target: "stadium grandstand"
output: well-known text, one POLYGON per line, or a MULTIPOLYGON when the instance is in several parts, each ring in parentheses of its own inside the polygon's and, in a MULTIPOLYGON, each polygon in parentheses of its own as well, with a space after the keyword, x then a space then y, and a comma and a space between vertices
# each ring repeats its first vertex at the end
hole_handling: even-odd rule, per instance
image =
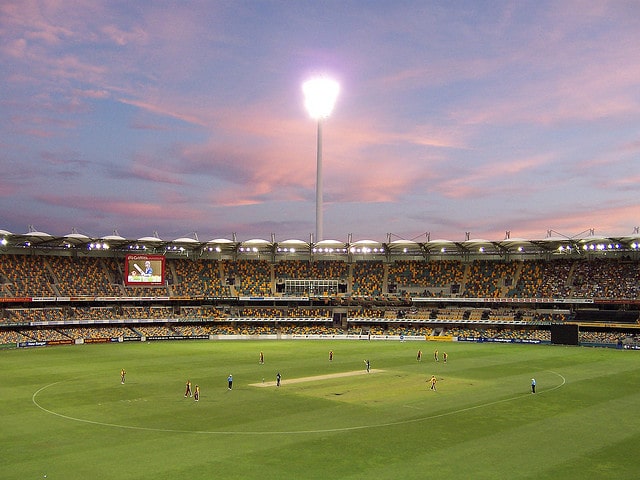
POLYGON ((363 240, 308 242, 297 240, 258 240, 216 239, 203 242, 196 237, 163 241, 157 234, 139 239, 127 239, 116 234, 95 239, 75 232, 59 237, 31 229, 25 235, 0 230, 0 343, 6 347, 170 339, 215 338, 222 335, 259 336, 324 336, 354 338, 396 338, 543 343, 563 343, 638 348, 640 333, 640 234, 637 227, 631 236, 611 238, 597 236, 592 229, 577 237, 562 236, 551 231, 541 240, 512 239, 507 231, 502 242, 468 238, 461 242, 442 240, 409 241, 388 235, 386 242, 363 240))

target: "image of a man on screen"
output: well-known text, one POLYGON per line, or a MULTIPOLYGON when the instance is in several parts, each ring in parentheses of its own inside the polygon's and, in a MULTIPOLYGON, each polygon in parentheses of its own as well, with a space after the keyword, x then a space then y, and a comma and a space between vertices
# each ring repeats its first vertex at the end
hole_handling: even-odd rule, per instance
POLYGON ((126 260, 126 266, 127 276, 126 281, 127 285, 162 285, 164 272, 164 258, 160 256, 155 256, 129 255, 126 260))

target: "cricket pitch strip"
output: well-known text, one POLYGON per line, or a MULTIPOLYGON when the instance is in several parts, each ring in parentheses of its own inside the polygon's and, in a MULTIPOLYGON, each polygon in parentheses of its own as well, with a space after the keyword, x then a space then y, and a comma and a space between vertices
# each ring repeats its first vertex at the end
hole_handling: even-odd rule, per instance
MULTIPOLYGON (((360 370, 313 376, 304 377, 287 379, 281 379, 281 385, 288 384, 292 384, 310 382, 330 379, 335 378, 347 377, 371 374, 383 372, 385 370, 377 369, 372 369, 368 372, 365 370, 360 370)), ((276 385, 275 381, 264 382, 248 384, 251 386, 258 387, 270 387, 276 385)))

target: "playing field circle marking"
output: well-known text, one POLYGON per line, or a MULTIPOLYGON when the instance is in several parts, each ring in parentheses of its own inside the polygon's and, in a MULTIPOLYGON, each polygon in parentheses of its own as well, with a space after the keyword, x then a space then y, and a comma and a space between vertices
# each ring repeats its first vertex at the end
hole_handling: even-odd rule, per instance
MULTIPOLYGON (((32 394, 32 403, 43 411, 52 415, 69 420, 88 424, 132 430, 157 432, 199 434, 236 435, 280 435, 330 433, 353 431, 410 424, 445 417, 523 398, 534 396, 530 393, 517 395, 512 397, 467 407, 455 410, 412 419, 381 423, 324 429, 302 430, 245 431, 198 430, 169 429, 135 426, 103 422, 69 416, 46 408, 38 403, 37 396, 46 389, 64 382, 60 381, 43 386, 32 394)), ((542 390, 534 395, 537 396, 557 390, 566 384, 566 378, 561 374, 555 371, 547 370, 562 380, 558 385, 542 390)))

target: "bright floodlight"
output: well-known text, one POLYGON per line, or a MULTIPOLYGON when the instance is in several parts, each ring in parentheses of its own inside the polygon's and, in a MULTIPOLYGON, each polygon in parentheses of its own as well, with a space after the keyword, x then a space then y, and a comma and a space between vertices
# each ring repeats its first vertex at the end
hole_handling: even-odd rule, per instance
POLYGON ((332 110, 339 91, 339 84, 331 79, 319 77, 307 81, 303 85, 303 90, 305 97, 305 105, 311 117, 317 121, 317 157, 316 200, 316 231, 315 242, 323 241, 323 197, 322 174, 322 120, 328 117, 332 110))
POLYGON ((309 80, 303 84, 303 90, 305 97, 305 105, 311 117, 315 119, 320 119, 328 117, 333 109, 339 90, 339 85, 336 81, 322 77, 309 80))

